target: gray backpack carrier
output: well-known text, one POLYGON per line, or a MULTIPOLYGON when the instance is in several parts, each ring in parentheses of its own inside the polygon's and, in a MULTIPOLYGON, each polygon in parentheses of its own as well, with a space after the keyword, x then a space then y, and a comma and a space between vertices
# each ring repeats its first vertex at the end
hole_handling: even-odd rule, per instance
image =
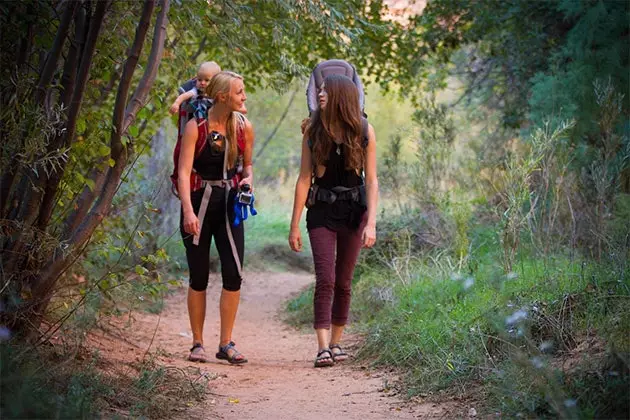
POLYGON ((318 108, 318 91, 322 84, 325 77, 331 74, 337 74, 347 76, 354 82, 357 87, 359 94, 360 109, 364 114, 364 90, 362 84, 354 66, 346 61, 337 59, 331 59, 320 63, 316 65, 311 74, 306 93, 309 115, 318 108))

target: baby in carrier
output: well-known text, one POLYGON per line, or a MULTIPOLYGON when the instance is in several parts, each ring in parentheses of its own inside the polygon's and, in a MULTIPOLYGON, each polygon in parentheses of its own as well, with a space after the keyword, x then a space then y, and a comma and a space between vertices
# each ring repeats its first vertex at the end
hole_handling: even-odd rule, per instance
MULTIPOLYGON (((195 115, 196 117, 205 119, 207 115, 208 110, 212 104, 211 100, 205 96, 205 90, 213 76, 221 71, 220 65, 212 61, 201 63, 196 78, 190 80, 184 83, 179 89, 180 94, 169 109, 170 114, 186 112, 186 114, 206 114, 206 115, 195 115), (182 107, 182 105, 188 105, 188 107, 182 107)), ((185 118, 186 122, 190 118, 185 118)))

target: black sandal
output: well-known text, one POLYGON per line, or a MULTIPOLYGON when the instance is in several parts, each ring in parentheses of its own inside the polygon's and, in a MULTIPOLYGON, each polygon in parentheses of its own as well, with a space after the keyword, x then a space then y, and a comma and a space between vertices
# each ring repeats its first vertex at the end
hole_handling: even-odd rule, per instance
POLYGON ((339 344, 333 344, 329 346, 331 350, 332 357, 335 362, 342 362, 348 359, 349 355, 343 350, 339 344), (333 352, 332 353, 332 349, 336 349, 340 351, 337 352, 333 352))
POLYGON ((317 356, 314 363, 314 367, 318 368, 319 367, 326 367, 333 366, 334 364, 334 358, 330 349, 326 348, 321 350, 317 353, 317 356), (326 361, 326 359, 330 359, 330 361, 326 361), (324 354, 328 354, 327 356, 324 354))
POLYGON ((216 359, 227 360, 231 364, 243 364, 249 362, 241 353, 236 350, 234 342, 230 341, 227 345, 223 346, 219 346, 219 350, 216 354, 216 359), (235 352, 230 356, 228 352, 231 348, 235 352), (241 356, 241 358, 237 357, 241 356))
POLYGON ((188 357, 188 360, 194 362, 208 362, 208 361, 203 345, 200 343, 195 343, 191 349, 190 348, 190 353, 188 357))

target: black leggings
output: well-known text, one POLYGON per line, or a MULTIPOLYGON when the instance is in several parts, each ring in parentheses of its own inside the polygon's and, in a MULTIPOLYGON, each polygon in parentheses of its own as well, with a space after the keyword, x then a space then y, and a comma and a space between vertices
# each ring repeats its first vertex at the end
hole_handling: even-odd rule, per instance
MULTIPOLYGON (((190 275, 189 286, 196 291, 202 291, 206 289, 208 284, 210 255, 210 248, 213 236, 220 259, 223 288, 229 291, 236 291, 240 290, 242 280, 233 255, 226 228, 225 215, 225 188, 213 187, 212 193, 202 226, 200 238, 198 246, 193 244, 193 235, 185 232, 183 226, 183 210, 180 219, 180 230, 186 250, 186 254, 190 275)), ((231 190, 228 202, 228 212, 232 234, 241 264, 243 264, 244 250, 244 235, 243 222, 237 227, 232 226, 233 218, 233 207, 235 191, 231 190)), ((195 214, 198 214, 203 194, 203 189, 190 194, 195 214)))

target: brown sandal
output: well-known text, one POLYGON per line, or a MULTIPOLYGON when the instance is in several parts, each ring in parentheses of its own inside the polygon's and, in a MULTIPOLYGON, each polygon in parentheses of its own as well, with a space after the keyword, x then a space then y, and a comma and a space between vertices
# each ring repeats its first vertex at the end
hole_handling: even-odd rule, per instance
POLYGON ((331 350, 332 357, 335 362, 342 362, 348 359, 349 357, 348 353, 347 353, 343 350, 339 344, 331 344, 329 347, 331 350), (338 352, 333 352, 332 350, 337 348, 338 352))
POLYGON ((317 354, 317 356, 314 363, 314 367, 318 368, 319 367, 326 367, 333 366, 334 364, 334 359, 331 350, 328 348, 327 348, 320 350, 317 354), (326 360, 328 359, 329 361, 326 360))

